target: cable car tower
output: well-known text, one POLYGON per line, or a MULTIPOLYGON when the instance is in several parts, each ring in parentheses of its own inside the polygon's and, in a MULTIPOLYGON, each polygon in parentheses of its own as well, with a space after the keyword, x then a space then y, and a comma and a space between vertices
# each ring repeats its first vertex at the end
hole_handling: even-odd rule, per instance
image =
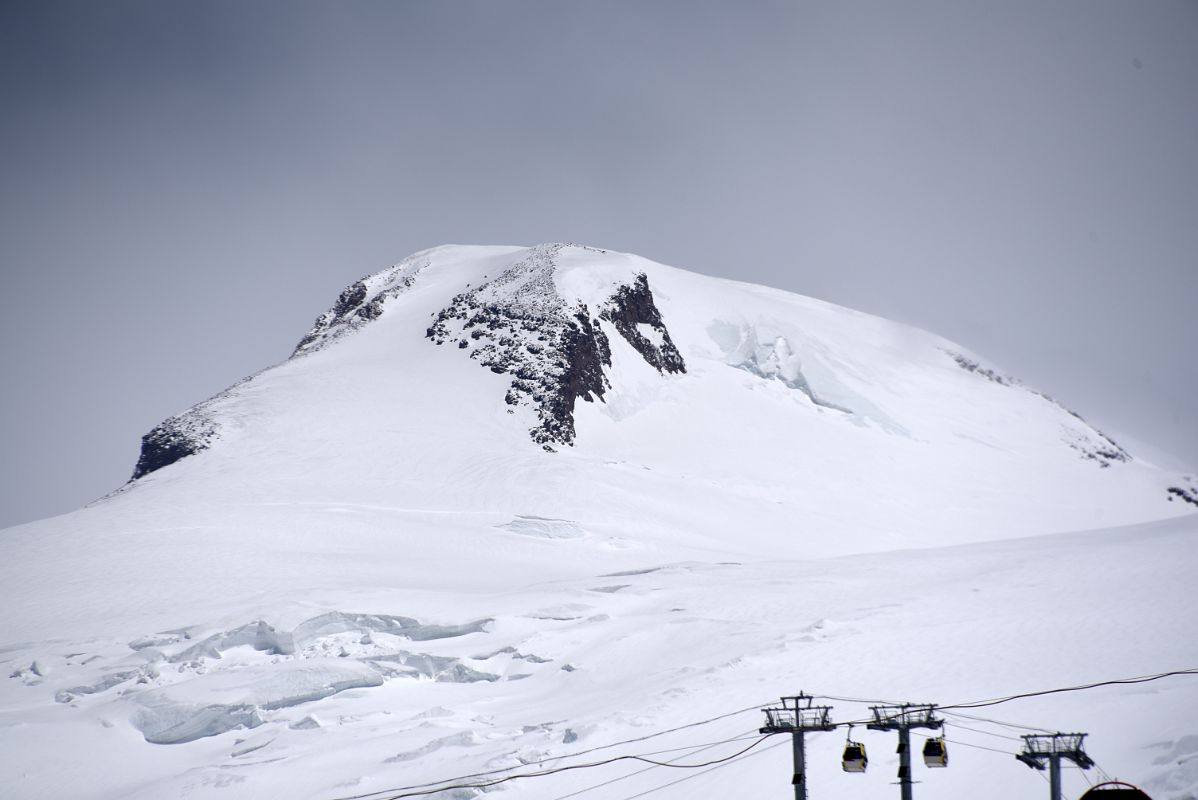
POLYGON ((910 730, 921 728, 936 730, 943 726, 943 720, 935 716, 935 705, 927 704, 902 704, 900 705, 874 706, 870 708, 875 720, 867 724, 866 729, 884 731, 897 730, 899 735, 898 753, 900 757, 898 776, 902 800, 912 800, 913 796, 911 768, 910 730))
POLYGON ((809 731, 835 731, 836 725, 831 722, 830 715, 831 707, 812 705, 813 698, 801 692, 798 696, 780 698, 783 706, 763 709, 766 716, 766 724, 758 731, 763 734, 791 733, 792 737, 794 772, 792 779, 795 800, 807 800, 807 792, 805 776, 805 747, 804 734, 809 731))
POLYGON ((1026 735, 1022 737, 1025 744, 1024 751, 1015 757, 1029 766, 1042 771, 1046 768, 1046 762, 1050 775, 1050 800, 1061 800, 1061 785, 1060 764, 1062 759, 1071 761, 1083 770, 1094 766, 1093 760, 1084 752, 1083 741, 1087 734, 1083 733, 1058 733, 1043 735, 1026 735))

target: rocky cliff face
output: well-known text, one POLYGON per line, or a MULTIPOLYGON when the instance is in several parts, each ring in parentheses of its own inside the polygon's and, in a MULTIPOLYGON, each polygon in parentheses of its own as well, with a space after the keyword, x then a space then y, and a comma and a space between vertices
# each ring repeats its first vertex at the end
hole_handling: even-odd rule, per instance
POLYGON ((646 362, 662 373, 684 373, 685 365, 664 324, 644 274, 637 275, 630 283, 615 286, 601 308, 591 309, 578 299, 562 297, 554 280, 558 255, 565 245, 553 244, 531 248, 530 255, 487 283, 457 295, 437 315, 425 335, 438 345, 453 345, 494 372, 513 377, 504 399, 510 407, 525 405, 535 408, 538 422, 529 431, 531 438, 549 451, 555 445, 571 445, 575 439, 574 410, 577 400, 601 401, 610 385, 603 369, 612 365, 612 350, 601 321, 609 322, 646 362))
POLYGON ((194 411, 194 409, 163 421, 142 437, 140 453, 131 480, 139 478, 207 448, 218 432, 215 423, 194 411))

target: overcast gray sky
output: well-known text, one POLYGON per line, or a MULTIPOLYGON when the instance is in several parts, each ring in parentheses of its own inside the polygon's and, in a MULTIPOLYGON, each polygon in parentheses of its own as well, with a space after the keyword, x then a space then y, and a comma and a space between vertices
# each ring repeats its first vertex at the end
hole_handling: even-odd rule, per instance
POLYGON ((218 2, 3 2, 0 6, 0 353, 2 359, 0 527, 70 510, 124 483, 136 460, 140 436, 158 422, 285 356, 343 286, 416 250, 442 243, 525 243, 566 240, 633 252, 691 270, 769 284, 918 325, 956 340, 1071 407, 1137 450, 1140 441, 1198 467, 1198 366, 1198 2, 745 2, 658 1, 218 2))

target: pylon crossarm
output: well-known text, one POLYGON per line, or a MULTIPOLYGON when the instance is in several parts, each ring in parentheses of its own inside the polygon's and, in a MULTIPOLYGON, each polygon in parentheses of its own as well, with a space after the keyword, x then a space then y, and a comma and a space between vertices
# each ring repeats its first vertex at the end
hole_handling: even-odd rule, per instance
POLYGON ((931 704, 904 704, 895 706, 875 706, 870 708, 874 716, 874 721, 866 725, 866 729, 884 731, 919 728, 932 729, 939 729, 944 722, 935 716, 936 706, 931 704))
POLYGON ((766 715, 766 725, 761 729, 761 733, 778 732, 786 732, 796 730, 796 715, 794 709, 782 708, 767 708, 763 710, 766 715))
POLYGON ((788 707, 762 709, 766 715, 766 725, 759 730, 763 733, 781 733, 799 731, 828 731, 835 730, 836 726, 830 719, 830 707, 809 707, 796 708, 788 707))
POLYGON ((1015 756, 1016 758, 1030 767, 1042 771, 1046 769, 1044 763, 1038 758, 1026 753, 1020 753, 1015 756))

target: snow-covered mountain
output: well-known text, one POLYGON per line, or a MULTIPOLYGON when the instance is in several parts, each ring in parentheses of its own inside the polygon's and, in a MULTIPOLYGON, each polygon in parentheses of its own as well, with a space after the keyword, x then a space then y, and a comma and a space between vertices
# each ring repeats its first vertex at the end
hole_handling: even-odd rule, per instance
POLYGON ((997 372, 955 344, 912 328, 781 291, 698 276, 623 254, 551 243, 531 248, 443 247, 421 253, 349 287, 300 342, 292 358, 155 427, 145 438, 133 485, 146 494, 174 481, 196 482, 268 464, 251 482, 223 490, 280 496, 382 502, 405 507, 546 516, 600 533, 617 524, 622 536, 643 542, 668 528, 719 550, 806 555, 941 544, 1130 523, 1191 512, 1192 485, 1132 457, 1116 443, 1045 396, 997 372), (333 468, 303 475, 277 463, 304 464, 315 458, 333 468))
MULTIPOLYGON (((131 483, 80 512, 3 531, 0 594, 7 612, 0 626, 0 763, 14 797, 342 797, 532 762, 659 731, 798 691, 945 702, 1198 664, 1198 645, 1183 630, 1194 610, 1198 480, 1155 468, 1049 398, 951 342, 907 326, 782 291, 696 275, 629 255, 570 245, 445 247, 424 251, 348 287, 284 361, 165 421, 146 434, 131 483)), ((1198 694, 1183 678, 1145 699, 1126 690, 1012 708, 1038 726, 1085 727, 1106 737, 1108 759, 1179 797, 1194 796, 1197 731, 1187 729, 1198 694)), ((788 777, 785 748, 748 754, 659 797, 684 796, 702 781, 726 795, 782 796, 788 777)), ((920 796, 1000 798, 1027 776, 983 750, 953 757, 966 766, 929 779, 920 796)), ((510 797, 555 798, 630 772, 613 765, 503 784, 510 797)), ((618 754, 704 744, 757 729, 751 712, 609 751, 618 754)), ((620 799, 678 778, 661 766, 585 795, 620 799)), ((849 793, 831 769, 811 785, 849 793)), ((864 782, 883 787, 894 771, 883 762, 864 782)))

